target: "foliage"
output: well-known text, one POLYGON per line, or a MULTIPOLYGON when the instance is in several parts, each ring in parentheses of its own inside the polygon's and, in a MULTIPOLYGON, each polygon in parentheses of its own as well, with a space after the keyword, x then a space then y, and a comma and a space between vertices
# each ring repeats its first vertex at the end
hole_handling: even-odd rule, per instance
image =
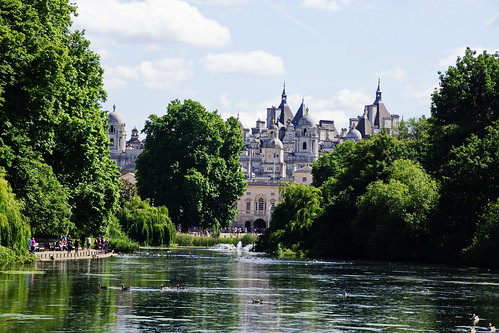
MULTIPOLYGON (((476 232, 477 223, 486 205, 491 201, 495 200, 499 191, 499 180, 497 176, 497 171, 499 167, 499 120, 485 128, 485 134, 481 137, 473 135, 467 140, 466 144, 454 148, 450 151, 448 161, 442 166, 442 201, 440 207, 440 217, 435 224, 433 234, 439 241, 444 250, 443 252, 451 253, 455 256, 459 254, 461 250, 468 247, 473 236, 476 232), (450 234, 448 230, 454 230, 450 234)), ((435 248, 435 252, 442 252, 441 248, 435 248)))
POLYGON ((71 213, 71 207, 68 202, 68 196, 67 191, 59 182, 53 172, 51 167, 41 161, 33 156, 29 157, 25 156, 16 156, 13 162, 12 176, 8 178, 17 188, 17 195, 24 200, 25 206, 22 213, 29 219, 32 234, 43 237, 43 236, 50 237, 56 235, 67 234, 74 229, 74 224, 70 221, 71 213))
POLYGON ((120 178, 121 186, 119 203, 121 208, 123 208, 126 202, 130 202, 138 193, 137 187, 134 183, 133 185, 129 180, 122 178, 120 178))
POLYGON ((143 201, 136 195, 130 202, 126 203, 124 209, 119 212, 118 216, 121 224, 128 235, 133 239, 144 245, 164 245, 168 246, 172 244, 175 238, 176 230, 168 214, 168 210, 165 206, 155 207, 151 206, 148 199, 143 201))
POLYGON ((198 236, 186 233, 176 233, 175 244, 178 246, 191 246, 212 247, 218 244, 231 244, 236 246, 240 240, 243 246, 254 244, 257 240, 258 236, 253 234, 246 234, 241 237, 218 237, 202 236, 198 236))
POLYGON ((237 119, 231 118, 224 122, 216 112, 208 112, 200 103, 185 99, 184 104, 177 100, 173 100, 168 107, 167 114, 161 117, 152 115, 146 123, 144 131, 147 135, 144 150, 137 160, 137 176, 141 198, 152 198, 156 205, 166 206, 175 225, 181 225, 184 230, 189 226, 199 226, 207 229, 230 225, 237 212, 234 204, 244 192, 245 184, 238 158, 243 145, 240 128, 237 119))
POLYGON ((432 125, 430 121, 423 115, 421 118, 411 118, 407 120, 401 120, 398 130, 398 139, 407 143, 409 147, 416 152, 415 157, 420 163, 424 163, 428 160, 430 136, 431 135, 432 125))
POLYGON ((106 112, 100 110, 100 104, 105 98, 99 57, 89 49, 89 43, 80 31, 71 31, 71 17, 75 12, 74 6, 67 1, 57 0, 32 1, 20 0, 0 0, 0 141, 1 147, 0 165, 5 168, 14 192, 36 210, 24 211, 30 218, 35 232, 46 234, 76 228, 85 233, 98 233, 108 222, 116 210, 118 197, 117 166, 109 159, 109 149, 106 112), (47 202, 52 208, 50 215, 43 207, 47 202), (47 172, 47 185, 42 182, 43 172, 47 172))
POLYGON ((463 256, 465 261, 470 264, 479 265, 499 266, 499 261, 497 255, 499 248, 499 244, 497 240, 499 236, 499 198, 495 201, 490 203, 484 208, 484 212, 480 217, 476 231, 469 246, 463 250, 463 256))
POLYGON ((357 200, 357 216, 354 222, 355 238, 359 247, 364 247, 366 252, 370 257, 381 258, 414 259, 420 256, 429 232, 428 223, 438 203, 438 185, 420 166, 409 160, 395 160, 390 169, 390 173, 386 181, 378 180, 368 185, 366 193, 357 200))
POLYGON ((440 125, 454 124, 468 129, 468 133, 473 133, 483 129, 492 122, 499 119, 499 54, 489 54, 485 51, 476 57, 476 51, 467 48, 463 57, 458 58, 455 66, 450 66, 444 74, 439 72, 440 88, 433 93, 431 111, 433 120, 440 125))
POLYGON ((347 154, 353 150, 355 143, 351 141, 345 141, 337 146, 332 152, 325 154, 321 156, 314 162, 312 166, 313 180, 312 186, 319 187, 326 182, 329 178, 334 177, 340 172, 345 165, 345 161, 347 154))
POLYGON ((139 249, 139 244, 130 239, 127 235, 122 229, 122 227, 117 219, 118 218, 113 218, 107 226, 104 234, 109 240, 109 248, 117 252, 123 252, 127 253, 129 252, 133 252, 139 249))
POLYGON ((30 233, 28 221, 22 214, 22 203, 18 201, 12 191, 8 182, 4 179, 3 174, 0 174, 0 246, 10 249, 17 254, 27 254, 27 244, 30 233))
POLYGON ((301 247, 301 243, 307 236, 314 224, 315 219, 321 214, 322 204, 321 194, 320 190, 314 187, 301 184, 292 184, 282 188, 280 193, 281 201, 274 209, 269 226, 264 235, 261 236, 257 244, 257 249, 266 251, 275 254, 282 251, 283 247, 289 249, 294 246, 296 251, 301 247))

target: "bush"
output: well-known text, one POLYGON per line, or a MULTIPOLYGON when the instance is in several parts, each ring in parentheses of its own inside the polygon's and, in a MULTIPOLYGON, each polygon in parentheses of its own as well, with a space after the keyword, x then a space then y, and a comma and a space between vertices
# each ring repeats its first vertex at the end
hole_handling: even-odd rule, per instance
POLYGON ((175 237, 176 230, 169 216, 168 210, 165 206, 155 207, 150 206, 149 199, 141 200, 139 196, 134 196, 130 202, 126 202, 124 208, 119 212, 118 216, 120 223, 129 236, 143 245, 152 246, 168 246, 172 244, 175 237))
POLYGON ((214 246, 218 244, 233 244, 235 247, 240 240, 243 246, 250 244, 254 244, 259 236, 252 234, 246 234, 241 237, 231 237, 223 238, 219 237, 203 236, 197 236, 189 234, 183 233, 177 233, 174 243, 178 246, 191 246, 210 247, 214 246))
POLYGON ((130 239, 126 234, 122 231, 121 226, 116 218, 113 218, 108 225, 105 234, 109 241, 109 248, 117 252, 124 252, 126 253, 135 251, 139 249, 139 244, 130 239))

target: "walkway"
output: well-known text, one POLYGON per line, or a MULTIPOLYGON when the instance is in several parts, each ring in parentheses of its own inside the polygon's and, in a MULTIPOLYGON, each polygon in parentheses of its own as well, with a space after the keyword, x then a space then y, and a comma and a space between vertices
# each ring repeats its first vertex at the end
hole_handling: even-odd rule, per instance
POLYGON ((105 253, 100 250, 88 249, 90 250, 84 249, 80 249, 76 254, 74 250, 70 252, 66 251, 47 251, 35 252, 35 254, 38 258, 39 261, 68 260, 71 259, 89 259, 104 258, 111 257, 117 255, 116 253, 112 252, 105 253))

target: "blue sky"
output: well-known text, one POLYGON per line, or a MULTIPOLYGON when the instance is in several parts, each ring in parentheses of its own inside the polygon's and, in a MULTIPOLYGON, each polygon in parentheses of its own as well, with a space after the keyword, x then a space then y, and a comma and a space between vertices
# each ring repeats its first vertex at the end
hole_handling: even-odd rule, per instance
POLYGON ((194 99, 211 111, 217 110, 225 118, 238 115, 245 127, 253 127, 257 119, 266 119, 266 108, 279 105, 284 81, 289 105, 295 113, 303 99, 315 121, 334 120, 338 130, 348 126, 348 119, 362 114, 364 106, 374 101, 378 78, 380 78, 384 102, 390 113, 399 115, 405 119, 430 115, 431 92, 438 86, 438 71, 444 71, 462 55, 466 47, 491 53, 499 51, 499 0, 231 0, 76 0, 79 14, 74 20, 74 28, 85 30, 92 49, 100 55, 105 72, 104 80, 108 98, 102 107, 110 112, 114 104, 126 122, 128 136, 134 126, 141 130, 149 114, 164 115, 169 102, 174 99, 194 99))

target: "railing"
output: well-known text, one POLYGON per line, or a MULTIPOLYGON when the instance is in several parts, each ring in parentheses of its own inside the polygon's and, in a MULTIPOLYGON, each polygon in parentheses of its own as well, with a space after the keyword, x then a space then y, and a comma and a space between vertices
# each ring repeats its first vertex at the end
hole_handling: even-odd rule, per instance
POLYGON ((90 250, 84 249, 86 250, 80 250, 76 253, 75 251, 67 252, 69 251, 44 251, 35 253, 39 260, 49 260, 66 259, 70 259, 84 257, 97 257, 101 255, 105 254, 105 252, 100 250, 90 250))

